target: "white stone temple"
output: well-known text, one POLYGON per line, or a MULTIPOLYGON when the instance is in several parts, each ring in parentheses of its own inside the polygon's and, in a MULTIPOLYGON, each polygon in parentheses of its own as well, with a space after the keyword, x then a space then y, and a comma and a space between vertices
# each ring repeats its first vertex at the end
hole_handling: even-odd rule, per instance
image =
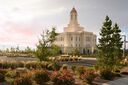
POLYGON ((58 37, 57 35, 56 40, 54 43, 54 44, 59 46, 62 53, 64 53, 64 49, 66 48, 68 54, 71 54, 72 52, 72 48, 76 48, 81 54, 88 54, 92 52, 92 49, 96 49, 96 37, 98 37, 94 34, 92 33, 94 32, 88 32, 84 31, 84 27, 81 27, 79 23, 78 25, 77 14, 77 12, 75 8, 73 8, 70 13, 70 22, 67 27, 64 27, 64 32, 62 33, 58 33, 58 37))

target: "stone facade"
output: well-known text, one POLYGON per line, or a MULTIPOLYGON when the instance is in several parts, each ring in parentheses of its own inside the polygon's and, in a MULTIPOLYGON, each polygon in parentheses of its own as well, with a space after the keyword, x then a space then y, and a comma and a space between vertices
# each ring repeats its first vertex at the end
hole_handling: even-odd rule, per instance
POLYGON ((64 48, 66 48, 68 54, 69 52, 69 54, 72 53, 72 48, 76 48, 81 54, 86 54, 91 52, 92 48, 95 49, 96 49, 96 38, 97 36, 91 32, 88 32, 84 31, 84 27, 80 27, 79 23, 78 25, 77 16, 77 10, 76 12, 75 8, 73 8, 70 13, 70 22, 67 27, 64 27, 64 32, 62 33, 58 33, 58 37, 57 35, 56 40, 54 43, 56 45, 60 46, 60 49, 63 54, 64 52, 64 48))

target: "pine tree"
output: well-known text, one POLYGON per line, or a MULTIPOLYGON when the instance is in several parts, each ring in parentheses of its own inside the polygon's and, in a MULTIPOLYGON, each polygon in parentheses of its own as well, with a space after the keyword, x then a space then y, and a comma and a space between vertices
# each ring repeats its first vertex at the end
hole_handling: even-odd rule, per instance
POLYGON ((120 30, 118 25, 117 24, 116 22, 115 25, 113 27, 113 36, 112 34, 113 41, 114 46, 113 44, 114 47, 114 51, 113 53, 114 57, 114 60, 115 66, 119 65, 121 60, 122 60, 122 53, 121 49, 122 45, 121 36, 120 34, 121 30, 120 30))
POLYGON ((113 45, 113 41, 112 37, 113 31, 112 26, 112 22, 107 15, 105 21, 103 24, 100 34, 101 38, 99 39, 99 43, 98 47, 99 53, 98 63, 99 65, 104 67, 105 68, 110 68, 110 70, 112 65, 113 67, 113 59, 114 61, 113 52, 114 48, 113 45))

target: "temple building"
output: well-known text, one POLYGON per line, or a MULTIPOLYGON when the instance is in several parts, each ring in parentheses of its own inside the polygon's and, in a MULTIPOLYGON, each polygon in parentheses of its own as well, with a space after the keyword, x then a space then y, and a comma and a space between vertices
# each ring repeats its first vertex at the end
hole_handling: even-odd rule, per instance
POLYGON ((54 44, 59 46, 62 53, 64 53, 64 50, 66 47, 67 53, 71 54, 72 52, 72 48, 76 48, 79 52, 79 53, 84 54, 88 54, 92 52, 92 48, 94 51, 96 48, 96 40, 97 36, 91 32, 84 31, 84 27, 81 27, 79 23, 78 25, 77 14, 77 12, 75 8, 73 8, 70 13, 70 22, 67 27, 64 27, 64 32, 62 33, 58 33, 57 37, 56 38, 56 42, 55 40, 54 44))

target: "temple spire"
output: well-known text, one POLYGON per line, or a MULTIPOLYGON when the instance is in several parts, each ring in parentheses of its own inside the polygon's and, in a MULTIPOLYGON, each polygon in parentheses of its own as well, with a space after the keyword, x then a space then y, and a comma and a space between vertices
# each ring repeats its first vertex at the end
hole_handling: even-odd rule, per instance
POLYGON ((73 7, 70 13, 70 25, 77 25, 78 24, 77 19, 77 12, 75 8, 73 7))

